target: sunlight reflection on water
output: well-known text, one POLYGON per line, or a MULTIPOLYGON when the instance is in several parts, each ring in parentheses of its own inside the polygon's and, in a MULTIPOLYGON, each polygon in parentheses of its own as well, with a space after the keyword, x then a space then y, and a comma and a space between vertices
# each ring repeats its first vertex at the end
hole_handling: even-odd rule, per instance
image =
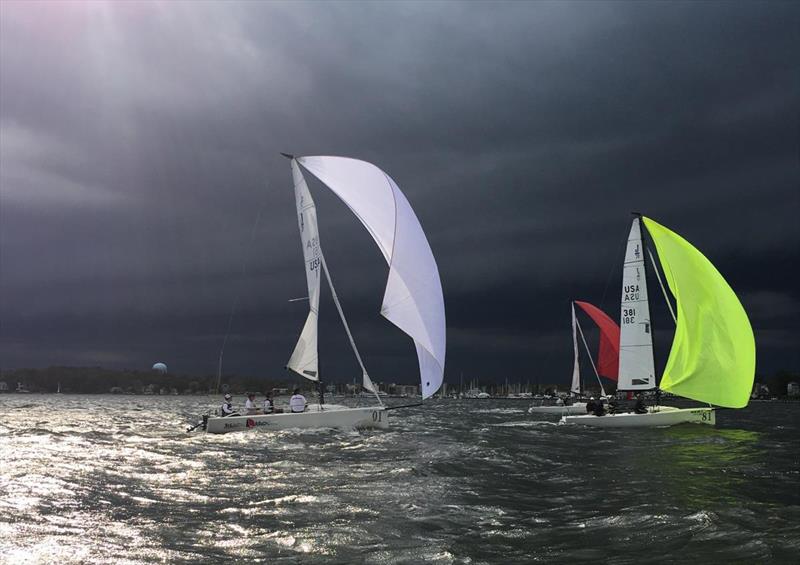
POLYGON ((762 404, 743 411, 720 413, 718 428, 695 426, 632 431, 575 429, 527 415, 528 404, 520 401, 436 402, 398 414, 388 431, 340 432, 331 430, 237 433, 218 436, 184 434, 185 425, 206 407, 203 397, 151 397, 145 400, 157 410, 132 410, 145 404, 142 398, 102 396, 33 396, 25 398, 0 396, 0 446, 4 459, 0 475, 0 561, 8 563, 202 561, 221 559, 247 560, 394 563, 513 563, 594 560, 616 563, 653 562, 673 553, 685 559, 791 562, 800 547, 800 506, 797 441, 799 406, 762 404), (658 554, 642 554, 640 547, 659 545, 658 554))

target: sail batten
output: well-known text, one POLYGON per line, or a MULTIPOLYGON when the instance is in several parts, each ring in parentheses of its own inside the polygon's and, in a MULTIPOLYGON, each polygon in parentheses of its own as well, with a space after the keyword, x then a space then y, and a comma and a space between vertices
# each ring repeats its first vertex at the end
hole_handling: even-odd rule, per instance
POLYGON ((423 398, 428 398, 438 390, 442 383, 445 357, 445 322, 444 303, 438 269, 427 239, 416 215, 399 187, 384 171, 367 162, 341 157, 316 156, 312 157, 299 157, 297 161, 342 199, 369 232, 389 265, 389 274, 380 313, 413 339, 418 354, 423 398))
POLYGON ((747 405, 754 380, 755 366, 755 343, 752 328, 746 313, 735 293, 711 262, 699 251, 679 235, 645 216, 644 222, 657 251, 667 284, 676 301, 677 318, 675 335, 660 386, 665 390, 684 397, 725 407, 740 408, 747 405))

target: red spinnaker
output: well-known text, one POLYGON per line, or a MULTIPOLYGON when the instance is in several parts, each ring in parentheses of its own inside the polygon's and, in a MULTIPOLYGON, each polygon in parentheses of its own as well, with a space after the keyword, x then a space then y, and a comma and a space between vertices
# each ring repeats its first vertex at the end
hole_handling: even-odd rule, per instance
POLYGON ((596 365, 598 373, 602 376, 615 381, 618 380, 620 329, 617 323, 601 310, 589 303, 580 301, 574 301, 596 324, 600 330, 600 337, 599 350, 596 365))

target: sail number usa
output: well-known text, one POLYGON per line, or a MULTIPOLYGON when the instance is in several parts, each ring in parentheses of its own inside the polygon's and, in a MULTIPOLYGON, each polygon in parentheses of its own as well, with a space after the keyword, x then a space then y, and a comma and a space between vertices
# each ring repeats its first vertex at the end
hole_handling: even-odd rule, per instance
POLYGON ((624 285, 623 290, 623 302, 627 301, 631 301, 640 300, 640 288, 638 284, 632 284, 630 285, 624 285))

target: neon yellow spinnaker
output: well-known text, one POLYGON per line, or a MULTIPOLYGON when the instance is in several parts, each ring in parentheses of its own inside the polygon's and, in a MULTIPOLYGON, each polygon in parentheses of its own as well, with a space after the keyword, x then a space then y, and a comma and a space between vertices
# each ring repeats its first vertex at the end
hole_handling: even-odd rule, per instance
POLYGON ((662 389, 684 397, 725 407, 740 408, 747 405, 753 385, 755 369, 755 341, 749 319, 735 293, 709 260, 682 237, 645 216, 644 223, 655 245, 669 287, 677 302, 677 326, 670 353, 660 385, 662 389))

